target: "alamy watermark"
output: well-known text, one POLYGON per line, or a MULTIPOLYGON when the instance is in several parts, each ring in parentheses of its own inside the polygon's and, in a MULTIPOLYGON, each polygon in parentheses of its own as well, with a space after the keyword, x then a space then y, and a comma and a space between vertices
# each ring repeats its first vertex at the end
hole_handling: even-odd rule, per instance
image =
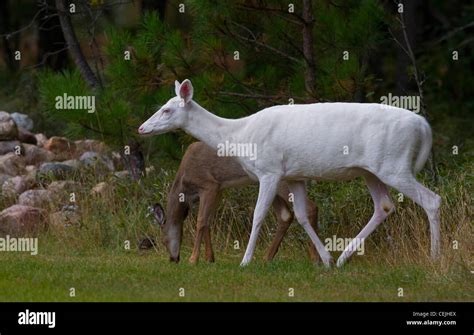
POLYGON ((25 311, 18 314, 18 325, 45 325, 49 328, 55 328, 56 323, 55 320, 55 312, 34 312, 27 309, 25 311))
POLYGON ((419 113, 421 105, 420 104, 420 96, 401 96, 393 95, 389 91, 388 95, 380 97, 380 103, 383 105, 391 106, 405 109, 413 111, 415 113, 419 113))
POLYGON ((344 251, 347 247, 350 251, 357 252, 357 255, 363 255, 365 252, 364 239, 353 238, 339 238, 334 235, 330 238, 325 238, 325 249, 330 252, 335 251, 344 251))
POLYGON ((219 143, 217 146, 217 156, 222 157, 249 157, 250 160, 257 160, 257 143, 234 143, 227 141, 223 143, 219 143))
POLYGON ((9 234, 4 237, 0 238, 0 251, 15 252, 30 252, 31 255, 37 255, 38 251, 38 238, 21 238, 11 237, 9 234))
POLYGON ((60 96, 56 96, 55 100, 56 104, 55 103, 55 108, 59 110, 78 110, 82 109, 87 110, 88 113, 94 113, 96 109, 95 104, 95 96, 72 96, 65 93, 60 96))

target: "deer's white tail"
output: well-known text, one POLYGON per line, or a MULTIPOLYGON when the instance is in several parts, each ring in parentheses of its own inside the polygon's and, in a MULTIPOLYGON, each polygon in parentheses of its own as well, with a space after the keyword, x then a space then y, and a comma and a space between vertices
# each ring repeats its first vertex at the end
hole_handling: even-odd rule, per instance
POLYGON ((420 147, 419 152, 416 158, 415 163, 415 168, 414 166, 415 173, 421 171, 427 160, 430 154, 432 145, 432 133, 431 128, 428 123, 424 119, 424 124, 421 128, 422 133, 420 147))

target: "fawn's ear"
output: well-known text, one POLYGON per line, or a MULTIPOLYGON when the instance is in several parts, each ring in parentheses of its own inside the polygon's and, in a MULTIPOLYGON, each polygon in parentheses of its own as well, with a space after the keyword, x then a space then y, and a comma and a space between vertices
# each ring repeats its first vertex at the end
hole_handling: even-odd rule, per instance
POLYGON ((180 85, 179 81, 175 80, 175 92, 177 96, 179 96, 179 92, 181 84, 180 85))
POLYGON ((165 217, 165 213, 163 208, 159 203, 155 203, 157 204, 154 204, 152 209, 153 215, 156 221, 159 225, 164 225, 166 220, 165 217))
POLYGON ((183 99, 185 103, 187 103, 192 100, 193 94, 193 87, 190 80, 186 79, 181 83, 179 90, 179 92, 178 96, 182 99, 183 99))

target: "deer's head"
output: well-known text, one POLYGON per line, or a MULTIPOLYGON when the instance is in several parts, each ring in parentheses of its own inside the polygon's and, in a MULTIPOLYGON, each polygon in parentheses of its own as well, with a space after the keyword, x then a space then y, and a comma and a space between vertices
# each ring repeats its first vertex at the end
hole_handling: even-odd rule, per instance
POLYGON ((167 209, 172 211, 171 212, 169 221, 166 218, 165 212, 162 206, 158 202, 152 206, 149 207, 150 212, 153 217, 155 223, 160 226, 162 235, 162 241, 170 255, 170 261, 175 262, 179 262, 180 256, 180 246, 182 238, 183 222, 187 214, 187 207, 172 209, 167 209))
POLYGON ((193 88, 190 80, 186 79, 181 84, 177 81, 175 81, 175 87, 176 97, 172 98, 165 104, 153 115, 139 127, 138 132, 141 135, 145 136, 162 134, 174 130, 181 128, 186 124, 189 112, 192 107, 193 88))

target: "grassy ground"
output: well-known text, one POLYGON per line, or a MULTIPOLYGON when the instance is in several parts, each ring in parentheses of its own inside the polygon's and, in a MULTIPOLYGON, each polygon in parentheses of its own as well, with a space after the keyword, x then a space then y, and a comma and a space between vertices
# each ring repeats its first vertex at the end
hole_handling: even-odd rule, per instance
POLYGON ((239 268, 240 254, 220 255, 216 264, 202 263, 194 266, 184 262, 178 265, 169 263, 164 256, 154 252, 123 251, 119 252, 96 252, 86 255, 43 254, 35 256, 20 255, 12 253, 0 259, 2 274, 0 281, 0 301, 472 301, 474 297, 473 275, 466 269, 445 273, 440 273, 428 268, 411 264, 400 264, 395 266, 387 262, 358 258, 341 269, 326 269, 312 264, 304 257, 284 257, 267 264, 257 260, 247 268, 239 268), (75 288, 76 297, 69 296, 71 286, 75 288), (290 288, 294 288, 294 297, 289 297, 290 288), (403 297, 398 296, 399 288, 403 288, 403 297), (184 288, 184 297, 180 297, 180 288, 184 288))
MULTIPOLYGON (((275 229, 275 220, 269 215, 262 229, 254 262, 247 269, 239 267, 249 235, 252 214, 257 192, 256 186, 226 191, 211 227, 216 259, 216 264, 207 264, 202 260, 196 267, 187 263, 195 232, 196 209, 185 222, 181 263, 177 265, 168 263, 168 255, 161 243, 153 250, 137 251, 137 242, 146 235, 160 240, 159 228, 150 224, 151 220, 147 215, 147 206, 157 201, 167 203, 166 194, 174 175, 174 167, 158 169, 139 184, 126 180, 107 181, 115 186, 110 194, 98 198, 90 196, 89 189, 100 180, 90 176, 80 176, 83 186, 77 193, 76 202, 79 207, 80 223, 65 229, 52 228, 40 235, 38 255, 34 256, 24 253, 0 252, 0 301, 474 301, 474 240, 472 196, 473 184, 471 163, 467 162, 463 167, 441 171, 438 186, 431 185, 427 174, 420 174, 420 180, 442 196, 441 221, 441 239, 442 258, 435 264, 429 258, 429 227, 425 213, 408 199, 400 199, 393 189, 392 194, 397 210, 366 239, 364 256, 355 256, 341 269, 325 269, 310 262, 306 252, 307 237, 299 224, 292 225, 274 262, 266 263, 261 261, 275 229), (75 288, 76 297, 70 297, 70 287, 75 288), (130 241, 131 249, 125 250, 124 241, 130 241), (239 241, 240 249, 234 250, 234 241, 239 241), (289 297, 289 288, 294 288, 294 297, 289 297), (180 296, 179 288, 184 288, 185 297, 180 296), (399 297, 401 287, 404 295, 399 297)), ((373 208, 368 191, 361 180, 348 183, 315 183, 310 186, 309 193, 319 206, 319 234, 322 240, 333 237, 355 237, 371 217, 373 208)), ((10 206, 15 199, 0 199, 0 206, 10 206)), ((339 252, 332 254, 336 260, 339 252)))

